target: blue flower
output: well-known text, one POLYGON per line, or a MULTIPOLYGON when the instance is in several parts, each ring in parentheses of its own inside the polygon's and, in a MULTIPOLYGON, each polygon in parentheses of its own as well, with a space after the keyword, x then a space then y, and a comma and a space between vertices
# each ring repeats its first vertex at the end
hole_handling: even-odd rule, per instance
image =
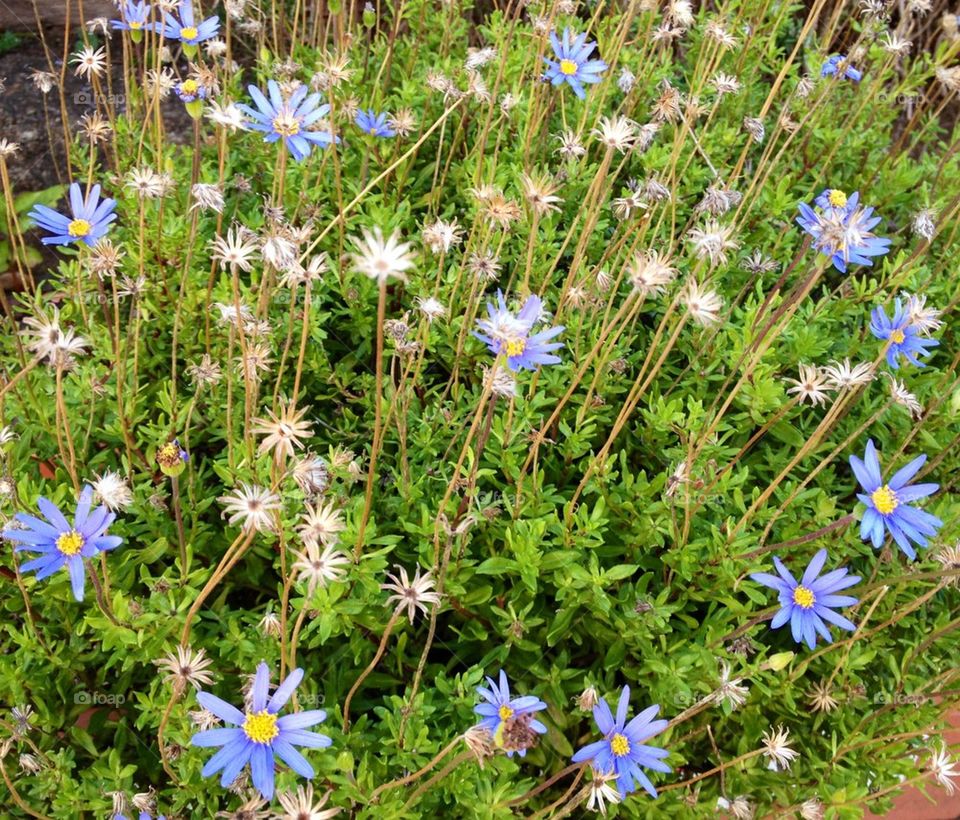
POLYGON ((122 537, 107 535, 106 531, 116 516, 102 505, 92 510, 93 488, 85 485, 75 510, 73 524, 69 522, 57 506, 45 498, 39 498, 37 504, 46 521, 25 513, 19 513, 14 517, 26 528, 5 530, 1 533, 5 539, 19 543, 15 551, 41 552, 41 556, 27 562, 20 567, 21 572, 36 571, 36 580, 43 580, 64 567, 68 570, 74 596, 77 601, 83 601, 85 576, 83 559, 93 557, 100 552, 112 550, 122 543, 122 537))
POLYGON ((477 687, 477 691, 486 702, 476 706, 473 711, 483 718, 478 725, 489 732, 498 748, 503 748, 510 758, 517 751, 522 758, 534 740, 530 730, 537 734, 544 734, 547 730, 546 726, 534 718, 532 714, 547 709, 547 704, 534 696, 511 698, 508 680, 505 673, 502 669, 499 674, 499 685, 490 677, 486 678, 489 688, 477 687))
POLYGON ((858 199, 858 194, 855 193, 852 197, 848 198, 845 192, 841 189, 825 189, 814 200, 815 205, 825 211, 832 209, 841 212, 845 215, 849 213, 852 207, 855 207, 858 199))
POLYGON ((180 99, 185 103, 190 103, 207 98, 207 89, 191 77, 177 84, 175 90, 180 99))
POLYGON ((834 76, 841 76, 854 82, 859 82, 862 78, 862 73, 849 64, 845 55, 834 54, 830 56, 821 69, 821 77, 834 76))
POLYGON ((661 760, 669 756, 669 752, 661 748, 645 745, 644 741, 664 731, 668 726, 668 720, 652 720, 659 713, 660 705, 652 705, 627 723, 627 714, 629 703, 630 686, 624 686, 620 697, 615 720, 605 699, 601 699, 593 709, 594 720, 604 739, 587 745, 574 754, 572 759, 576 764, 589 761, 597 772, 604 775, 615 774, 618 789, 622 798, 635 791, 637 782, 653 797, 657 797, 657 791, 645 773, 641 770, 641 766, 661 772, 673 771, 661 760))
POLYGON ((804 202, 799 204, 800 216, 795 220, 813 239, 814 247, 821 253, 832 258, 835 269, 845 272, 848 264, 852 262, 865 265, 872 265, 871 257, 884 255, 889 251, 890 239, 875 236, 871 229, 881 221, 879 217, 873 216, 873 207, 859 207, 859 194, 855 192, 848 198, 840 189, 827 189, 816 198, 815 205, 819 207, 818 212, 804 202))
POLYGON ((883 481, 880 464, 873 441, 869 439, 863 460, 851 455, 849 462, 859 482, 866 493, 857 496, 867 507, 861 522, 860 535, 862 540, 871 540, 874 548, 881 548, 885 529, 889 532, 907 557, 912 560, 917 556, 910 541, 922 546, 927 546, 927 536, 934 536, 943 523, 938 517, 912 506, 908 503, 931 495, 938 490, 938 485, 930 483, 907 486, 907 482, 918 472, 927 459, 925 455, 919 456, 895 473, 885 485, 883 481))
POLYGON ((303 669, 294 669, 269 697, 269 669, 263 661, 257 667, 251 695, 249 712, 244 713, 209 692, 199 692, 197 698, 201 706, 235 728, 219 728, 199 732, 191 738, 192 745, 202 747, 222 747, 207 762, 200 773, 206 778, 222 770, 221 785, 226 788, 235 781, 245 766, 249 764, 253 785, 267 801, 271 800, 274 793, 274 754, 297 773, 308 779, 314 776, 314 769, 295 747, 326 748, 333 743, 326 735, 304 730, 326 720, 326 711, 312 710, 277 717, 278 713, 287 702, 304 676, 303 669))
POLYGON ((121 7, 121 20, 111 20, 113 30, 122 30, 136 32, 140 32, 151 29, 150 20, 151 6, 143 1, 126 0, 121 7))
POLYGON ((596 46, 595 42, 586 43, 587 33, 573 35, 568 27, 564 31, 562 41, 557 38, 556 32, 551 32, 549 38, 556 59, 543 58, 548 67, 543 76, 555 86, 567 83, 579 98, 585 99, 584 84, 594 84, 600 82, 602 73, 609 67, 602 59, 589 59, 596 46))
POLYGON ((181 41, 184 45, 193 46, 216 36, 219 30, 220 22, 218 16, 211 16, 198 24, 195 20, 191 0, 181 0, 179 7, 179 17, 165 12, 163 24, 157 24, 157 30, 168 40, 181 41))
POLYGON ((883 307, 879 306, 872 311, 871 316, 870 330, 877 339, 887 340, 886 361, 892 369, 899 369, 899 356, 903 355, 908 361, 921 368, 926 365, 916 357, 926 355, 930 352, 928 348, 939 346, 938 340, 920 337, 917 328, 913 326, 909 310, 904 310, 901 301, 897 298, 892 319, 888 318, 883 307))
POLYGON ((311 154, 312 145, 328 146, 335 141, 331 133, 307 129, 329 113, 329 104, 320 105, 320 93, 308 94, 308 87, 299 86, 288 100, 284 100, 279 87, 272 79, 268 83, 269 100, 256 86, 249 86, 248 90, 256 105, 256 110, 246 105, 239 106, 252 120, 250 128, 266 133, 265 141, 273 143, 281 139, 297 162, 311 154))
MULTIPOLYGON (((153 820, 152 816, 147 812, 140 812, 138 820, 153 820)), ((120 814, 115 814, 112 820, 129 820, 126 815, 120 814)), ((165 815, 158 815, 154 820, 166 820, 165 815)))
POLYGON ((531 335, 532 328, 541 317, 542 309, 541 299, 534 295, 529 296, 519 312, 515 315, 508 310, 502 292, 498 290, 496 307, 491 303, 487 304, 488 319, 481 319, 476 322, 484 334, 473 332, 474 336, 485 343, 494 355, 506 355, 508 367, 514 371, 521 369, 535 370, 538 365, 558 363, 562 360, 551 352, 563 347, 563 343, 548 341, 565 330, 562 325, 531 335))
POLYGON ((73 218, 71 219, 48 207, 40 204, 35 205, 28 216, 53 235, 42 238, 42 243, 46 245, 54 244, 65 245, 81 242, 93 247, 107 232, 110 224, 117 218, 115 213, 116 201, 108 198, 100 199, 101 186, 97 184, 87 191, 86 197, 82 196, 79 183, 72 183, 69 190, 69 198, 73 218))
POLYGON ((821 549, 810 561, 799 583, 776 555, 773 560, 778 576, 767 573, 751 573, 750 578, 778 592, 781 608, 771 621, 771 629, 778 629, 789 621, 794 640, 798 643, 806 642, 810 649, 815 649, 817 633, 829 644, 833 640, 824 620, 852 632, 857 625, 832 610, 836 607, 852 606, 858 602, 857 598, 836 593, 859 582, 861 577, 849 575, 846 568, 836 569, 819 578, 827 557, 827 549, 821 549))
POLYGON ((388 113, 383 113, 377 114, 372 110, 359 110, 355 117, 355 123, 361 130, 368 134, 378 137, 395 137, 396 131, 388 124, 388 113))

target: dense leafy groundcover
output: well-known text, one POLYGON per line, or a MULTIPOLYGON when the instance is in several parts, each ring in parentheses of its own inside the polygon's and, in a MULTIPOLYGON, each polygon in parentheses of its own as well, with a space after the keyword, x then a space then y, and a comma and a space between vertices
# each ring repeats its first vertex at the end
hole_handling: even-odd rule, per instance
MULTIPOLYGON (((939 731, 957 700, 956 634, 960 618, 957 481, 960 176, 954 120, 960 77, 956 18, 929 3, 635 2, 326 4, 124 2, 113 19, 66 32, 75 52, 64 66, 89 81, 96 107, 81 123, 70 123, 72 186, 59 201, 38 197, 29 215, 14 207, 7 169, 21 161, 13 134, 0 144, 10 248, 25 289, 5 294, 0 359, 0 510, 4 532, 0 679, 0 803, 9 817, 565 817, 597 812, 619 817, 848 817, 886 809, 904 786, 951 793, 957 766, 939 731), (180 148, 166 129, 181 106, 195 125, 180 148), (42 276, 32 246, 53 245, 60 267, 42 276)), ((32 103, 56 112, 61 70, 53 54, 32 103)))

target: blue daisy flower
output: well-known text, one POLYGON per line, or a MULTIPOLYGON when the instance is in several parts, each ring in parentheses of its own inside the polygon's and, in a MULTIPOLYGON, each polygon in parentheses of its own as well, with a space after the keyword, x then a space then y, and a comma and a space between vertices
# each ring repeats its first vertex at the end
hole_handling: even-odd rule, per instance
POLYGON ((305 675, 301 668, 294 669, 269 697, 269 668, 263 661, 257 667, 250 700, 250 709, 245 713, 210 693, 200 691, 197 696, 200 705, 234 728, 217 728, 199 732, 192 737, 191 744, 200 747, 222 747, 207 762, 200 773, 206 778, 222 770, 221 785, 225 788, 234 782, 244 768, 249 764, 253 785, 267 801, 274 795, 275 755, 302 777, 310 779, 316 772, 296 747, 325 748, 332 744, 330 737, 306 729, 324 721, 327 717, 325 710, 313 710, 277 716, 305 675))
POLYGON ((110 224, 118 218, 115 213, 116 201, 109 198, 100 199, 101 186, 97 183, 83 196, 78 183, 72 183, 69 189, 69 198, 72 214, 72 219, 44 205, 38 204, 33 207, 28 216, 53 236, 43 237, 41 241, 46 245, 65 245, 82 242, 90 246, 95 245, 108 231, 110 224))
POLYGON ((887 341, 886 360, 892 369, 899 369, 899 358, 902 354, 908 361, 921 368, 926 365, 916 357, 930 354, 928 349, 938 346, 939 342, 934 339, 921 337, 917 328, 913 326, 909 310, 904 310, 901 301, 897 298, 892 319, 888 318, 883 306, 878 306, 872 311, 870 329, 875 338, 887 341))
POLYGON ((563 348, 563 343, 549 341, 565 330, 564 326, 559 326, 531 335, 532 329, 542 315, 542 303, 538 296, 530 295, 516 316, 508 309, 502 293, 498 289, 496 306, 492 303, 487 304, 488 319, 478 319, 477 324, 483 333, 473 332, 474 336, 485 343, 494 355, 505 355, 509 369, 516 371, 523 369, 535 370, 539 365, 560 363, 561 359, 551 352, 563 348))
POLYGON ((532 715, 547 708, 547 704, 534 696, 527 696, 512 698, 506 674, 502 669, 499 674, 499 685, 491 677, 486 677, 489 688, 477 687, 477 691, 486 702, 476 706, 473 711, 483 718, 477 726, 487 730, 493 738, 496 746, 504 749, 510 758, 516 751, 523 758, 533 739, 531 733, 546 734, 547 727, 532 715))
POLYGON ((389 125, 387 112, 378 114, 372 110, 359 110, 355 117, 355 124, 365 133, 377 137, 395 137, 396 131, 389 125))
MULTIPOLYGON (((140 812, 137 820, 166 820, 165 815, 159 815, 153 819, 149 812, 140 812)), ((131 820, 126 815, 120 814, 115 814, 112 820, 131 820)))
POLYGON ((250 128, 266 134, 265 141, 272 143, 281 139, 295 160, 299 161, 310 155, 313 145, 327 146, 340 139, 325 131, 309 130, 309 127, 329 113, 329 105, 320 103, 320 93, 308 94, 308 88, 302 85, 285 101, 276 81, 270 80, 267 87, 269 99, 254 85, 247 87, 257 109, 242 104, 238 106, 251 118, 250 128))
POLYGON ((795 220, 813 239, 813 245, 821 253, 830 257, 835 268, 844 273, 850 263, 872 265, 871 257, 884 255, 889 252, 890 240, 875 235, 872 230, 882 219, 873 215, 873 208, 859 206, 859 195, 856 191, 848 198, 840 189, 827 189, 816 198, 815 204, 820 210, 816 210, 805 203, 799 203, 800 215, 795 220))
POLYGON ((596 42, 586 42, 587 34, 573 35, 569 28, 565 28, 562 39, 558 39, 556 32, 551 32, 549 38, 556 59, 543 58, 547 66, 543 77, 556 87, 564 83, 568 84, 579 98, 585 99, 584 84, 594 84, 600 82, 602 73, 609 67, 602 59, 589 59, 596 46, 596 42))
POLYGON ((164 12, 164 22, 157 25, 157 30, 168 40, 179 41, 186 46, 194 47, 201 42, 214 38, 219 33, 220 21, 217 16, 212 16, 199 23, 195 21, 191 0, 181 0, 178 11, 179 16, 164 12))
POLYGON ((912 561, 917 554, 911 545, 911 541, 922 547, 927 546, 927 536, 934 536, 943 524, 939 518, 908 503, 932 495, 940 486, 932 483, 912 485, 907 484, 926 462, 926 455, 919 456, 895 473, 887 483, 883 482, 880 464, 874 444, 870 439, 867 443, 864 460, 852 455, 848 461, 865 493, 857 496, 867 507, 861 522, 860 536, 863 541, 870 540, 876 549, 882 546, 885 530, 889 532, 905 555, 912 561))
POLYGON ((811 560, 798 583, 778 557, 773 559, 778 575, 766 573, 751 573, 750 578, 778 592, 781 607, 770 623, 771 629, 777 629, 790 622, 793 639, 798 643, 806 642, 810 649, 815 649, 817 633, 828 643, 832 643, 832 637, 825 621, 850 631, 855 631, 857 625, 832 610, 837 607, 852 606, 858 602, 857 598, 836 593, 859 582, 861 577, 849 575, 846 568, 835 569, 823 576, 819 575, 827 559, 827 549, 821 549, 811 560))
POLYGON ((135 2, 135 0, 126 0, 120 8, 121 20, 111 20, 112 29, 138 33, 151 28, 150 20, 152 7, 145 2, 135 2))
POLYGON ((848 198, 845 192, 841 189, 825 189, 814 200, 815 205, 825 211, 832 209, 841 212, 844 216, 848 214, 852 208, 856 206, 860 195, 855 193, 852 197, 848 198))
POLYGON ((185 103, 192 103, 198 100, 203 100, 207 98, 208 94, 207 89, 196 80, 189 78, 177 84, 175 91, 180 99, 185 103))
POLYGON ((593 716, 597 726, 604 738, 579 749, 572 758, 574 763, 590 762, 598 773, 606 775, 615 774, 617 787, 622 798, 635 791, 638 782, 652 797, 657 798, 657 791, 641 767, 667 773, 673 770, 661 761, 669 755, 669 751, 662 748, 645 745, 644 741, 664 731, 668 726, 667 719, 654 720, 660 709, 660 705, 652 705, 627 723, 630 687, 624 686, 619 700, 615 719, 605 699, 601 699, 593 709, 593 716))
POLYGON ((74 520, 71 524, 56 505, 42 497, 37 500, 38 508, 46 520, 24 513, 19 513, 14 517, 25 527, 21 529, 6 529, 1 533, 5 539, 19 543, 15 552, 26 551, 43 553, 39 557, 27 562, 20 567, 21 572, 35 571, 37 580, 43 580, 64 567, 68 570, 74 597, 78 601, 83 601, 85 575, 83 559, 114 549, 122 543, 122 537, 107 535, 107 529, 117 517, 102 505, 92 510, 93 489, 89 485, 84 487, 74 513, 74 520))
POLYGON ((821 77, 836 76, 841 76, 854 82, 859 83, 862 78, 862 73, 849 64, 845 55, 834 54, 830 56, 821 68, 821 77))

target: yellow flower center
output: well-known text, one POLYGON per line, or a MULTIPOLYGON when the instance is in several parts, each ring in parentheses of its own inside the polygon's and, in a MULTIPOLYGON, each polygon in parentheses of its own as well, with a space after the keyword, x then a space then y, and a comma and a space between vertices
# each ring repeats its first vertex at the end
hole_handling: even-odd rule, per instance
POLYGON ((71 237, 82 238, 90 234, 92 227, 91 223, 84 219, 74 219, 69 224, 68 229, 68 233, 71 237))
POLYGON ((286 111, 278 114, 273 121, 274 130, 282 137, 289 137, 297 135, 300 131, 300 123, 291 113, 286 111))
POLYGON ((630 743, 626 736, 618 733, 613 736, 611 743, 611 750, 615 756, 620 757, 628 755, 630 751, 630 743))
POLYGON ((884 485, 871 494, 871 499, 877 511, 883 515, 887 515, 891 513, 898 507, 899 503, 895 492, 888 485, 884 485))
POLYGON ((180 35, 182 40, 188 40, 195 39, 198 35, 198 31, 196 27, 186 27, 181 29, 180 35))
POLYGON ((843 208, 847 203, 847 196, 842 190, 836 189, 832 189, 828 195, 828 199, 831 205, 836 208, 843 208))
POLYGON ((499 718, 503 721, 510 719, 514 715, 514 711, 509 705, 505 704, 500 707, 498 712, 499 718))
POLYGON ((127 24, 131 30, 138 30, 142 29, 143 24, 138 21, 132 21, 127 24))
POLYGON ((565 59, 560 61, 559 65, 561 73, 567 76, 573 75, 577 73, 578 67, 577 63, 571 60, 565 59))
POLYGON ((168 442, 158 449, 156 457, 157 461, 161 466, 168 467, 179 466, 182 460, 179 448, 172 442, 168 442))
POLYGON ((71 531, 62 534, 57 538, 56 543, 57 548, 63 555, 72 556, 78 554, 84 546, 84 537, 72 529, 71 531))
POLYGON ((277 716, 264 710, 256 713, 247 713, 242 729, 248 738, 255 743, 267 745, 280 733, 277 727, 277 716))
POLYGON ((186 79, 181 85, 181 90, 183 94, 190 95, 196 94, 199 88, 198 83, 192 79, 186 79))
POLYGON ((808 609, 812 608, 815 602, 815 596, 812 590, 801 585, 796 587, 793 593, 793 603, 804 609, 808 609))
POLYGON ((521 338, 507 341, 505 347, 505 352, 508 357, 520 356, 524 353, 526 345, 526 339, 521 338))
POLYGON ((896 329, 891 332, 889 337, 890 341, 896 344, 903 344, 905 340, 905 335, 903 331, 899 329, 896 329))

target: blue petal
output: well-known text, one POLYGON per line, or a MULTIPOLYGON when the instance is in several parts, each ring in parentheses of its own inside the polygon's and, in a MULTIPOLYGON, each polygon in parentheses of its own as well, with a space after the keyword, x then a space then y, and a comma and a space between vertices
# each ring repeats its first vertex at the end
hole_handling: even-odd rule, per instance
POLYGON ((888 483, 891 489, 895 490, 900 490, 922 467, 926 460, 926 455, 921 455, 914 459, 895 473, 890 479, 888 483))
POLYGON ((301 681, 304 675, 303 669, 297 668, 292 671, 275 691, 267 706, 268 712, 275 714, 285 705, 301 681))
POLYGON ((319 733, 300 730, 282 730, 281 735, 287 742, 297 746, 302 746, 310 748, 326 748, 332 745, 332 739, 325 735, 319 733))
POLYGON ((273 755, 270 747, 260 744, 255 744, 250 756, 251 778, 254 786, 267 801, 271 801, 274 793, 274 764, 273 755))
POLYGON ((301 712, 285 715, 277 720, 277 727, 283 731, 290 730, 302 729, 322 723, 327 718, 327 713, 323 710, 309 710, 301 712))
MULTIPOLYGON (((252 745, 241 732, 235 740, 222 748, 208 760, 201 771, 202 777, 208 777, 222 769, 231 760, 241 755, 249 756, 249 747, 252 745)), ((232 779, 221 785, 228 786, 232 779)))
POLYGON ((821 549, 815 555, 810 562, 802 577, 801 584, 806 587, 810 586, 820 573, 825 563, 827 556, 827 549, 821 549))
POLYGON ((593 712, 594 719, 601 734, 606 735, 613 731, 615 727, 614 719, 611 711, 605 699, 602 697, 594 707, 593 712))
POLYGON ((292 745, 281 737, 277 737, 273 743, 273 750, 289 767, 302 776, 308 779, 312 778, 315 773, 312 767, 302 754, 295 749, 292 745))
POLYGON ((245 715, 229 703, 208 692, 198 692, 197 699, 201 706, 228 723, 234 724, 238 726, 242 725, 245 720, 245 715))
POLYGON ((257 666, 254 681, 251 692, 251 711, 256 712, 260 712, 266 710, 269 687, 269 683, 270 675, 269 668, 266 663, 261 661, 257 666))
POLYGON ((579 763, 593 760, 605 749, 610 745, 606 740, 601 740, 587 745, 576 752, 572 757, 572 762, 579 763))
POLYGON ((79 556, 73 556, 66 559, 66 565, 70 576, 72 591, 76 601, 83 601, 84 595, 85 571, 83 561, 79 556))
POLYGON ((191 739, 191 744, 200 747, 218 747, 246 737, 242 729, 236 728, 216 728, 199 732, 193 735, 191 739))

